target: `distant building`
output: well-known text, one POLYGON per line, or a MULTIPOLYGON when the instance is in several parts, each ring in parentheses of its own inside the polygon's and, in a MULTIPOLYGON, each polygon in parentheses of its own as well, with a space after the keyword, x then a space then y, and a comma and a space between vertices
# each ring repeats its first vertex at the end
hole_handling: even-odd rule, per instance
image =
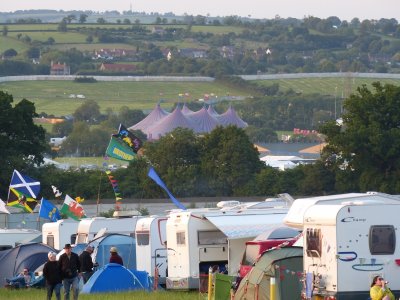
POLYGON ((61 64, 60 62, 56 63, 55 64, 52 60, 50 68, 50 75, 70 75, 70 67, 65 63, 61 64))

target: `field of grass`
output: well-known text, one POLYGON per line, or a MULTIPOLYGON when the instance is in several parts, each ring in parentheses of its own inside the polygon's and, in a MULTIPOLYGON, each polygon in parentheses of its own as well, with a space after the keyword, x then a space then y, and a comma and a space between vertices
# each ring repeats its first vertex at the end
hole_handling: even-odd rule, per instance
POLYGON ((86 41, 87 35, 82 34, 75 32, 70 32, 48 31, 37 31, 33 32, 25 31, 21 31, 17 32, 11 32, 7 35, 16 39, 18 34, 22 34, 23 36, 27 35, 28 36, 33 40, 44 42, 48 40, 48 38, 52 37, 55 41, 57 43, 83 43, 86 41))
POLYGON ((348 97, 350 93, 355 93, 357 88, 363 84, 366 84, 370 89, 373 82, 379 81, 383 84, 389 84, 400 85, 400 79, 381 79, 359 78, 349 78, 345 77, 341 78, 334 77, 330 78, 313 78, 291 79, 267 80, 260 80, 256 82, 259 84, 269 86, 277 82, 281 91, 286 91, 291 89, 297 93, 308 94, 314 94, 316 93, 324 95, 329 95, 340 98, 344 98, 348 97))
POLYGON ((23 42, 11 37, 5 36, 0 35, 0 53, 4 52, 5 50, 12 49, 16 50, 19 53, 28 49, 29 47, 30 46, 24 43, 23 42))
POLYGON ((70 81, 23 81, 19 82, 12 82, 0 83, 0 90, 1 90, 13 95, 15 103, 25 98, 35 103, 37 113, 44 112, 58 116, 63 116, 72 114, 83 102, 89 99, 96 101, 104 113, 107 108, 111 108, 116 111, 122 106, 126 106, 133 109, 151 110, 155 105, 159 101, 163 102, 162 107, 167 110, 171 108, 173 103, 180 102, 191 101, 194 99, 204 98, 204 94, 214 94, 219 97, 227 95, 244 95, 241 90, 233 88, 229 88, 219 83, 207 82, 108 82, 86 83, 77 83, 70 81), (71 94, 82 94, 86 99, 69 98, 71 94), (183 97, 178 95, 187 93, 190 95, 183 97))
MULTIPOLYGON (((172 299, 177 300, 193 300, 206 299, 206 297, 202 296, 197 292, 172 292, 168 291, 152 292, 141 292, 136 292, 113 293, 91 294, 80 294, 79 297, 80 300, 126 300, 130 299, 153 300, 168 300, 172 299)), ((46 298, 46 289, 13 290, 9 290, 4 288, 0 288, 0 299, 17 300, 41 300, 46 298)), ((53 294, 53 300, 55 297, 53 294)))

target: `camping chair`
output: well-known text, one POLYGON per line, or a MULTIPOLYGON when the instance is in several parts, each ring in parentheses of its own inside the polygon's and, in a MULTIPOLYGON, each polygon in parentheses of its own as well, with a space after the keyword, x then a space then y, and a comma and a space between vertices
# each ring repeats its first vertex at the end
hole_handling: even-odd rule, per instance
POLYGON ((199 279, 199 299, 208 299, 208 278, 209 276, 210 275, 201 273, 199 279))

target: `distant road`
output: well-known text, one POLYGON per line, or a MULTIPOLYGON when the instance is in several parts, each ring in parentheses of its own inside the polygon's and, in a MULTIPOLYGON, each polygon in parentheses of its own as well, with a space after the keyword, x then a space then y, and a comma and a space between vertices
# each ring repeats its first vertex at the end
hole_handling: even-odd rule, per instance
MULTIPOLYGON (((400 79, 400 74, 378 73, 362 73, 340 72, 336 72, 332 73, 302 73, 280 74, 241 75, 237 75, 245 80, 267 80, 288 79, 311 78, 330 78, 334 77, 341 78, 356 78, 391 79, 400 79)), ((215 81, 215 78, 202 76, 91 76, 89 75, 85 77, 89 77, 96 79, 98 81, 121 81, 152 82, 211 82, 215 81)), ((26 81, 49 80, 66 80, 71 81, 78 77, 84 77, 80 75, 29 75, 27 76, 10 76, 0 77, 0 82, 26 81)))

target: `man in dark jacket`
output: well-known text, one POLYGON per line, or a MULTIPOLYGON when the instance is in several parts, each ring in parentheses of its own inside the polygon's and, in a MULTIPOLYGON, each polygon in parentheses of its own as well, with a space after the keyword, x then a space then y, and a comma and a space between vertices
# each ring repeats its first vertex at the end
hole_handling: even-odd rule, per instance
POLYGON ((64 248, 65 252, 60 256, 59 260, 59 264, 63 280, 64 292, 64 300, 69 300, 70 298, 69 296, 71 287, 72 285, 72 289, 74 300, 78 300, 79 288, 80 265, 79 256, 75 253, 72 252, 72 248, 70 244, 66 244, 64 248))
POLYGON ((45 264, 43 268, 43 275, 46 281, 47 296, 47 300, 51 300, 53 292, 54 291, 57 300, 61 300, 60 293, 62 280, 61 275, 60 269, 57 261, 56 260, 56 253, 51 251, 48 254, 48 260, 45 264))
POLYGON ((82 273, 82 277, 84 281, 85 284, 93 274, 93 263, 91 255, 92 254, 94 249, 92 245, 88 245, 84 251, 79 255, 80 265, 80 272, 82 273))

